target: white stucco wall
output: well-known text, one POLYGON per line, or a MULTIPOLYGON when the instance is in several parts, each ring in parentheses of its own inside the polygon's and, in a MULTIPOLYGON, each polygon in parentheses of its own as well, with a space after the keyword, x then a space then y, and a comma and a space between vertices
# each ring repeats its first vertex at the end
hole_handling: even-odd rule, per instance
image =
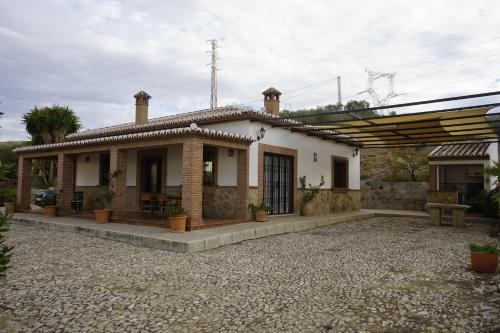
POLYGON ((182 145, 176 145, 174 146, 168 146, 167 151, 167 186, 178 186, 182 185, 182 145))
MULTIPOLYGON (((203 127, 245 135, 249 135, 256 138, 261 127, 265 127, 266 133, 262 140, 254 142, 250 147, 250 165, 249 182, 250 186, 258 186, 258 144, 263 143, 298 150, 297 172, 298 176, 306 175, 308 181, 312 184, 318 184, 322 174, 325 178, 326 183, 323 188, 331 188, 331 156, 333 155, 348 158, 349 162, 349 189, 360 189, 360 153, 353 158, 353 147, 294 132, 287 129, 277 128, 257 122, 252 122, 245 120, 226 123, 207 125, 203 127), (313 162, 313 155, 314 151, 318 154, 318 158, 317 162, 313 162)), ((222 164, 219 159, 219 171, 222 164)))
MULTIPOLYGON (((488 149, 488 154, 490 158, 488 162, 486 163, 485 164, 485 168, 489 168, 494 167, 494 163, 498 163, 498 143, 490 143, 490 145, 488 149)), ((490 188, 488 189, 492 190, 496 187, 498 179, 498 177, 494 177, 489 176, 485 177, 485 189, 490 188), (486 183, 487 179, 488 177, 489 179, 489 183, 486 183)))
POLYGON ((222 148, 218 148, 217 181, 217 185, 222 186, 237 186, 237 153, 238 152, 234 151, 233 156, 229 156, 228 149, 222 148))
POLYGON ((95 186, 99 184, 99 153, 90 153, 77 156, 76 169, 75 186, 95 186), (88 156, 88 162, 85 160, 88 156))

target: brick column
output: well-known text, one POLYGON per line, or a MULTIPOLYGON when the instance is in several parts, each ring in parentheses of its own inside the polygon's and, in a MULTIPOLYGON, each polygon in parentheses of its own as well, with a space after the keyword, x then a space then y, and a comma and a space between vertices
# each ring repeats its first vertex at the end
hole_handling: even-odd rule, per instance
POLYGON ((18 158, 18 162, 17 199, 17 209, 22 211, 31 209, 30 205, 31 201, 31 179, 32 163, 32 159, 19 156, 18 158))
POLYGON ((123 217, 127 208, 128 204, 127 189, 127 150, 112 149, 110 152, 110 173, 112 174, 118 171, 118 174, 110 179, 110 190, 115 193, 112 203, 113 217, 123 217))
POLYGON ((182 206, 188 215, 189 216, 187 229, 190 230, 194 227, 203 225, 204 224, 202 216, 202 186, 203 152, 203 142, 198 138, 195 137, 191 138, 187 138, 183 144, 183 162, 182 185, 182 206))
POLYGON ((437 189, 437 167, 438 166, 429 164, 429 190, 432 191, 436 191, 437 189))
POLYGON ((236 212, 236 219, 242 219, 246 221, 250 220, 250 213, 248 208, 249 200, 249 150, 238 150, 237 153, 237 196, 238 198, 236 212))
POLYGON ((71 202, 74 190, 75 168, 75 157, 70 155, 64 154, 60 153, 62 154, 58 154, 57 167, 57 186, 58 204, 60 212, 69 212, 71 209, 71 202))

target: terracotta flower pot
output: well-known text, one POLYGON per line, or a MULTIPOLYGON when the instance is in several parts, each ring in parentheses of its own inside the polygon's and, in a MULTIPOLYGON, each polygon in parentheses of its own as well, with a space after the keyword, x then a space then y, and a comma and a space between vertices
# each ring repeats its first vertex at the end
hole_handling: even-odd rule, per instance
POLYGON ((470 254, 470 258, 472 269, 477 272, 484 273, 493 273, 496 271, 498 264, 498 255, 494 253, 472 252, 470 254))
POLYGON ((5 209, 7 213, 14 213, 16 209, 16 204, 13 202, 4 202, 5 209))
POLYGON ((180 215, 176 216, 173 216, 168 218, 170 224, 170 228, 172 232, 184 232, 186 231, 186 227, 187 215, 180 215))
POLYGON ((255 215, 255 220, 258 222, 266 222, 268 221, 268 217, 267 212, 266 210, 256 210, 255 215))
POLYGON ((57 206, 43 206, 42 208, 44 216, 49 217, 55 217, 57 212, 57 206))
POLYGON ((305 204, 303 208, 303 214, 304 216, 309 217, 314 215, 314 211, 313 206, 311 202, 309 202, 305 204))
POLYGON ((110 220, 111 210, 109 209, 104 209, 100 210, 94 210, 96 221, 98 223, 108 223, 110 220))

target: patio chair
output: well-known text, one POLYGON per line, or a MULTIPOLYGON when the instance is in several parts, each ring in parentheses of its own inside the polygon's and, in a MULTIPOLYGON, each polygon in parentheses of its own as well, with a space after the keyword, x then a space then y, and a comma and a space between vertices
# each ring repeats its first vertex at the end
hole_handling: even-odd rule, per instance
POLYGON ((158 207, 161 215, 165 212, 167 204, 167 195, 163 193, 159 193, 157 197, 158 207))
POLYGON ((146 192, 142 193, 141 192, 141 197, 140 206, 142 210, 146 210, 150 212, 148 213, 152 213, 153 204, 153 200, 152 193, 146 192))
POLYGON ((71 204, 71 210, 76 212, 80 212, 82 209, 83 205, 83 201, 84 193, 80 191, 76 192, 74 192, 72 197, 71 204))

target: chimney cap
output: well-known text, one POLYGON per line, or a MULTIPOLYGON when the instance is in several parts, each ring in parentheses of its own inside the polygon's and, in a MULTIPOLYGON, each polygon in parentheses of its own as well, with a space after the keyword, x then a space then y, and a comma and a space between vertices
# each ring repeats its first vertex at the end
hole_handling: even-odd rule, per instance
POLYGON ((267 96, 272 95, 274 95, 278 96, 282 94, 282 93, 275 88, 273 87, 271 87, 262 92, 263 95, 267 96))
POLYGON ((149 94, 142 90, 140 91, 136 94, 135 93, 134 98, 144 98, 149 99, 152 97, 149 94))

